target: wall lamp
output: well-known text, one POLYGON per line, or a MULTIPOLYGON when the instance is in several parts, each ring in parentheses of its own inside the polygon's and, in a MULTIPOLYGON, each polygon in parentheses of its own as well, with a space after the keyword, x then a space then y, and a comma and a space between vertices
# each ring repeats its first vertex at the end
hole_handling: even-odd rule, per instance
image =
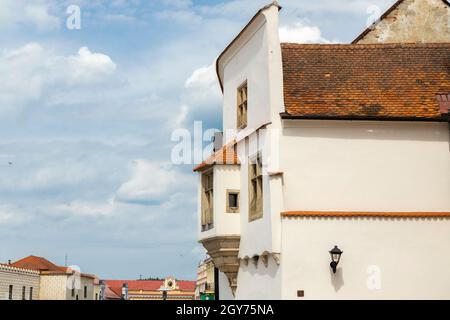
POLYGON ((340 258, 343 252, 337 246, 333 246, 335 247, 329 251, 331 258, 332 262, 331 260, 330 266, 332 269, 334 274, 335 272, 336 274, 336 269, 338 264, 340 260, 340 258))

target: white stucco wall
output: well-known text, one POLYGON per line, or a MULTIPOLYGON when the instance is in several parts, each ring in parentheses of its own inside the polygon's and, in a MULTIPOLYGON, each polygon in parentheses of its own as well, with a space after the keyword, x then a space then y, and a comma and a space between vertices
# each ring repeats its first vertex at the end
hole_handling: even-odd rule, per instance
POLYGON ((226 200, 227 190, 241 190, 240 179, 240 166, 234 165, 214 165, 213 170, 214 180, 213 185, 214 221, 214 227, 206 231, 201 231, 201 175, 199 175, 198 210, 198 215, 199 219, 198 226, 199 239, 203 239, 214 236, 233 235, 240 235, 240 218, 241 212, 231 213, 226 212, 226 200))
MULTIPOLYGON (((281 146, 281 166, 284 173, 283 182, 284 211, 424 211, 450 211, 450 157, 449 126, 445 123, 368 122, 330 121, 286 121, 281 146)), ((282 283, 284 299, 297 299, 297 290, 305 290, 305 299, 337 299, 359 298, 366 299, 423 298, 450 299, 450 279, 447 275, 450 264, 450 258, 445 253, 450 240, 450 219, 324 218, 284 218, 282 224, 282 283), (329 250, 336 244, 344 251, 338 271, 335 275, 331 273, 329 250), (367 281, 372 279, 378 268, 381 272, 381 288, 377 290, 368 290, 367 281)))
POLYGON ((271 129, 281 127, 279 114, 282 110, 283 102, 283 91, 281 50, 278 33, 278 7, 272 6, 262 12, 225 56, 222 61, 224 90, 223 125, 227 142, 237 137, 238 143, 238 152, 241 163, 241 197, 242 201, 241 220, 241 234, 240 257, 259 255, 265 252, 279 252, 280 242, 280 224, 279 211, 282 207, 281 200, 281 179, 274 179, 264 176, 263 181, 264 199, 263 210, 263 218, 249 222, 248 207, 248 158, 253 156, 260 151, 265 165, 270 158, 271 170, 278 170, 278 154, 275 150, 279 143, 279 136, 272 137, 267 132, 255 131, 264 125, 271 129), (248 124, 246 129, 240 131, 235 135, 227 134, 227 129, 236 130, 237 89, 245 80, 248 85, 248 124), (268 235, 261 238, 261 234, 268 235))
POLYGON ((235 299, 233 295, 230 287, 229 282, 225 274, 219 271, 219 300, 233 300, 235 299))
POLYGON ((447 272, 450 268, 450 257, 447 249, 450 242, 450 219, 407 219, 355 218, 350 219, 336 218, 283 218, 282 271, 283 299, 450 299, 450 277, 447 272), (343 252, 337 273, 333 274, 329 265, 331 260, 328 252, 336 244, 343 252), (297 290, 304 290, 305 298, 297 298, 297 290))
POLYGON ((449 127, 447 123, 336 121, 286 121, 281 146, 281 167, 284 172, 283 181, 284 211, 308 210, 339 211, 450 211, 450 160, 449 127))
POLYGON ((236 299, 241 300, 274 300, 282 298, 281 281, 281 269, 271 257, 269 256, 267 268, 260 258, 258 261, 256 266, 251 260, 247 264, 241 261, 238 276, 238 286, 236 292, 236 299))
POLYGON ((241 212, 232 213, 226 212, 227 198, 227 190, 241 190, 240 177, 240 166, 234 165, 216 165, 214 168, 214 223, 216 230, 215 232, 219 235, 240 235, 240 218, 241 212))

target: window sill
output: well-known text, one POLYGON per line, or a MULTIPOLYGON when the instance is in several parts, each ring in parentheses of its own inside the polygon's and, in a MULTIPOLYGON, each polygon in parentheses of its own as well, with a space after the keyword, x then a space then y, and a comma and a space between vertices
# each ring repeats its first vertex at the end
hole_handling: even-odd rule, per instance
POLYGON ((209 224, 207 225, 202 225, 201 228, 201 232, 205 232, 210 230, 214 228, 214 225, 213 224, 209 224))

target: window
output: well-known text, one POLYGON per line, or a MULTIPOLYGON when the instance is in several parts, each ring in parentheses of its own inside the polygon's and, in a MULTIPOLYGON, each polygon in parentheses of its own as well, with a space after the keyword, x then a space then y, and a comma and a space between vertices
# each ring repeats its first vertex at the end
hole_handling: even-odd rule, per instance
POLYGON ((262 181, 263 183, 262 174, 262 162, 261 157, 259 154, 253 161, 249 161, 249 216, 249 221, 253 221, 257 219, 262 218, 263 214, 263 190, 262 181))
POLYGON ((9 300, 12 300, 13 298, 13 285, 9 285, 9 300))
POLYGON ((227 199, 226 212, 229 213, 235 213, 239 212, 239 191, 237 190, 227 190, 227 199))
POLYGON ((213 172, 211 169, 210 171, 202 174, 202 196, 201 215, 201 219, 202 231, 210 230, 213 226, 213 172))
POLYGON ((98 300, 98 295, 99 294, 95 293, 95 300, 98 300))
POLYGON ((75 290, 74 286, 71 290, 71 296, 74 297, 75 295, 75 290))
POLYGON ((29 294, 29 300, 33 300, 33 287, 30 287, 29 294))
POLYGON ((26 288, 24 285, 22 288, 22 300, 26 300, 26 288))
POLYGON ((87 296, 87 286, 84 286, 84 297, 86 300, 87 296))
POLYGON ((240 129, 245 128, 247 125, 247 108, 248 110, 247 101, 247 95, 248 91, 247 82, 246 82, 238 88, 237 96, 237 128, 240 129))

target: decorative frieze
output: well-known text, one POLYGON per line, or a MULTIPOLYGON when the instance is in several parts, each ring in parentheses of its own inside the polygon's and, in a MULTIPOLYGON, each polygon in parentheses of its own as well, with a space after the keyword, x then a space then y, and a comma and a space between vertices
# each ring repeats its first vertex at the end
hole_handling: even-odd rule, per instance
POLYGON ((227 276, 233 294, 234 296, 236 291, 237 285, 237 276, 239 269, 239 261, 238 256, 240 240, 240 236, 216 236, 209 238, 204 239, 200 241, 207 251, 209 255, 213 260, 215 267, 216 267, 227 276))

